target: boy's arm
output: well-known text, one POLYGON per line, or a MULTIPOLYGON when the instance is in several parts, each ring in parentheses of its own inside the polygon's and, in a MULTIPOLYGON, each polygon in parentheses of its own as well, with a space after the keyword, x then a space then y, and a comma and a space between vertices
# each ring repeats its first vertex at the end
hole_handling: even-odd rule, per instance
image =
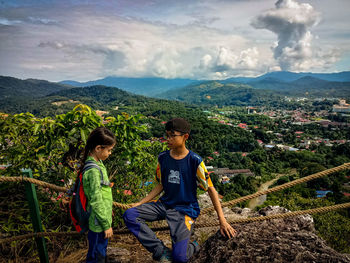
POLYGON ((158 162, 156 170, 155 178, 154 182, 157 183, 157 184, 150 193, 139 202, 133 204, 132 206, 134 207, 151 201, 163 191, 163 187, 161 183, 161 171, 159 162, 158 162))
POLYGON ((134 204, 133 203, 133 207, 146 203, 152 200, 157 196, 163 191, 163 186, 161 184, 157 184, 150 193, 139 202, 138 202, 134 204))
POLYGON ((210 197, 213 204, 215 210, 218 216, 218 217, 220 224, 220 230, 222 235, 225 235, 230 238, 235 236, 236 234, 236 230, 229 224, 227 222, 223 213, 223 212, 219 198, 216 190, 214 187, 210 186, 209 188, 208 186, 208 193, 210 197))

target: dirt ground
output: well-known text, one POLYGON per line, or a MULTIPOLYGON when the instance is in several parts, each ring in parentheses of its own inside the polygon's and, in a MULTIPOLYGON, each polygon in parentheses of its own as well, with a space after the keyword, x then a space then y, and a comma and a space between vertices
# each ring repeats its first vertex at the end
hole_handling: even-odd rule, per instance
MULTIPOLYGON (((151 255, 139 242, 133 235, 127 234, 129 235, 114 235, 110 241, 108 245, 107 254, 113 260, 112 262, 132 263, 135 262, 149 263, 154 262, 151 255)), ((55 262, 60 263, 69 263, 73 262, 80 263, 85 262, 87 251, 87 246, 86 248, 76 249, 72 249, 71 251, 67 251, 58 258, 55 262)), ((196 240, 200 245, 206 241, 212 234, 216 233, 219 227, 213 227, 209 228, 194 229, 195 230, 190 240, 196 240)), ((162 240, 167 247, 171 248, 171 240, 169 231, 160 231, 156 233, 157 237, 162 240)))
MULTIPOLYGON (((107 253, 110 258, 116 262, 129 262, 127 263, 138 262, 147 263, 154 262, 152 259, 152 255, 146 250, 143 247, 135 237, 131 235, 116 235, 109 241, 107 253)), ((87 248, 71 251, 67 251, 64 256, 60 257, 56 262, 58 263, 79 262, 85 262, 87 252, 87 248)), ((156 234, 168 247, 171 247, 171 243, 170 238, 168 232, 163 231, 156 234)))

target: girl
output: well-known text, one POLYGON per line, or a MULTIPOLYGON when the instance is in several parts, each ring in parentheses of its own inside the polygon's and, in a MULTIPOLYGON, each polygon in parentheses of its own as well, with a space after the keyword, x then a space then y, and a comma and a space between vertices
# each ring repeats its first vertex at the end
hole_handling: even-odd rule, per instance
MULTIPOLYGON (((88 209, 91 209, 91 213, 89 219, 89 230, 88 235, 89 247, 86 262, 105 262, 108 239, 113 236, 112 223, 112 205, 113 207, 112 193, 106 169, 102 161, 107 159, 116 143, 115 135, 111 131, 104 127, 98 127, 90 133, 84 151, 84 156, 82 161, 83 165, 87 162, 93 162, 98 165, 99 169, 96 167, 85 171, 83 175, 83 186, 85 194, 88 200, 88 209), (101 180, 101 171, 103 175, 103 180, 101 180)), ((84 169, 82 164, 82 170, 84 169)))

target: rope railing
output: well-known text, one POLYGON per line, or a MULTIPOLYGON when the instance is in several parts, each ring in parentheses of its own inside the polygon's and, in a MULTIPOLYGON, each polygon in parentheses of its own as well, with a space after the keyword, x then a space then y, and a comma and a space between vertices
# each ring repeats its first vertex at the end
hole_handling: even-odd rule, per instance
MULTIPOLYGON (((334 173, 343 170, 350 168, 350 163, 345 163, 343 165, 325 170, 290 182, 281 185, 273 188, 268 189, 264 191, 260 191, 253 194, 238 198, 221 204, 223 208, 224 207, 231 206, 235 204, 255 198, 259 196, 263 195, 284 189, 312 180, 334 173)), ((67 192, 68 188, 59 186, 42 181, 36 179, 24 177, 10 177, 2 176, 0 178, 0 182, 21 182, 26 181, 37 185, 45 188, 49 188, 61 192, 67 192)), ((120 208, 125 210, 131 207, 133 204, 125 204, 117 202, 113 202, 113 205, 120 208)), ((201 214, 205 214, 210 212, 214 210, 213 206, 202 210, 201 214)))
MULTIPOLYGON (((17 176, 19 177, 11 177, 1 176, 0 178, 0 182, 27 182, 32 183, 44 188, 48 188, 59 192, 66 192, 70 189, 69 188, 65 187, 63 187, 48 183, 37 179, 25 177, 17 176)), ((131 207, 133 205, 129 204, 124 204, 116 202, 113 202, 113 205, 125 210, 131 207)))
MULTIPOLYGON (((252 199, 257 197, 263 195, 282 190, 287 188, 292 187, 298 184, 304 183, 327 175, 347 169, 350 169, 350 163, 345 163, 343 165, 325 170, 296 180, 277 186, 266 190, 257 192, 253 194, 245 196, 226 202, 222 203, 221 206, 224 207, 231 206, 238 203, 252 199)), ((209 207, 202 210, 200 214, 205 214, 214 211, 214 207, 209 207)))
POLYGON ((63 187, 52 184, 36 179, 27 177, 23 177, 19 176, 17 177, 13 177, 1 176, 0 178, 0 182, 29 182, 35 184, 44 188, 48 188, 61 192, 66 192, 68 189, 65 187, 63 187))
MULTIPOLYGON (((221 204, 224 207, 231 206, 238 203, 252 199, 256 197, 277 191, 284 189, 315 179, 350 168, 350 163, 345 163, 343 165, 325 170, 281 185, 276 187, 271 188, 264 191, 257 192, 253 194, 238 198, 221 204)), ((236 219, 227 222, 233 224, 243 223, 288 217, 306 214, 310 214, 335 210, 350 207, 350 203, 345 203, 332 206, 316 208, 315 209, 303 210, 267 216, 236 219)), ((61 192, 67 192, 68 188, 59 186, 28 177, 8 177, 2 176, 0 178, 0 182, 22 182, 24 181, 32 183, 45 188, 49 188, 61 192)), ((72 235, 81 235, 77 232, 41 232, 37 233, 33 233, 4 239, 0 239, 0 244, 33 237, 53 236, 72 235)), ((217 226, 219 223, 205 222, 206 223, 196 224, 196 228, 217 226)), ((131 204, 124 204, 113 201, 113 205, 123 209, 127 209, 131 207, 131 204)), ((203 209, 201 215, 213 211, 215 207, 208 207, 210 208, 203 209)), ((166 226, 163 227, 153 228, 154 231, 162 231, 170 229, 166 226)), ((129 234, 129 230, 116 231, 116 234, 129 234)))
MULTIPOLYGON (((224 207, 231 206, 235 204, 255 198, 259 196, 263 195, 288 188, 296 185, 328 175, 337 172, 347 169, 350 169, 350 163, 345 163, 345 164, 316 173, 287 183, 268 189, 264 191, 260 191, 253 194, 238 198, 221 204, 223 208, 224 207)), ((42 181, 36 179, 24 177, 10 177, 2 176, 0 178, 0 182, 21 182, 26 181, 37 185, 45 188, 49 188, 61 192, 67 192, 68 188, 59 186, 42 181)), ((117 202, 113 202, 113 205, 120 208, 125 210, 131 207, 133 204, 125 204, 117 202)), ((203 209, 200 214, 205 214, 210 212, 214 210, 214 206, 203 209)))
MULTIPOLYGON (((308 214, 323 213, 337 210, 346 208, 350 208, 350 202, 348 203, 338 204, 333 206, 321 207, 313 209, 295 211, 272 215, 255 217, 235 219, 227 221, 230 224, 240 224, 261 221, 276 219, 283 219, 289 217, 299 216, 301 215, 308 214)), ((49 237, 72 236, 76 236, 83 235, 78 232, 74 231, 70 232, 46 232, 32 233, 13 237, 0 239, 0 244, 11 243, 9 242, 17 241, 25 239, 41 237, 49 237)), ((220 224, 217 222, 206 222, 204 223, 196 224, 195 227, 197 228, 214 227, 220 224)), ((131 234, 129 230, 119 230, 114 232, 114 234, 118 235, 124 235, 131 234)), ((170 228, 166 226, 158 227, 151 229, 156 232, 159 231, 165 231, 170 228)))

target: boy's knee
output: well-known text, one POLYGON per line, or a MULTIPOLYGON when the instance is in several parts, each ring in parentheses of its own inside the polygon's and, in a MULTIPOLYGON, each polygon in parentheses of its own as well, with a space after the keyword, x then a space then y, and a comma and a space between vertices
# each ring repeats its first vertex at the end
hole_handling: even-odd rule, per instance
POLYGON ((124 212, 123 217, 125 223, 130 222, 135 222, 137 217, 138 217, 139 214, 136 208, 134 207, 129 209, 124 212))
POLYGON ((137 217, 138 219, 139 214, 136 208, 130 208, 124 212, 123 217, 125 223, 129 230, 137 237, 140 231, 140 229, 141 227, 139 222, 137 222, 137 217))

